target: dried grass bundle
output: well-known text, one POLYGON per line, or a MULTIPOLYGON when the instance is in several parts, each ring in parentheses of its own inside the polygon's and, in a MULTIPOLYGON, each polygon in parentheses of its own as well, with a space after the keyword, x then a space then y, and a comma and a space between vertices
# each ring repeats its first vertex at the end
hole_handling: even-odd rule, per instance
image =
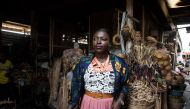
POLYGON ((69 83, 65 75, 62 80, 61 85, 59 90, 58 99, 58 105, 57 109, 68 109, 69 94, 69 88, 68 83, 69 83))
POLYGON ((55 108, 56 104, 57 97, 59 82, 58 84, 60 74, 61 66, 61 59, 57 59, 57 61, 56 59, 53 65, 53 70, 52 68, 49 75, 50 89, 50 94, 49 101, 49 105, 53 105, 55 108))

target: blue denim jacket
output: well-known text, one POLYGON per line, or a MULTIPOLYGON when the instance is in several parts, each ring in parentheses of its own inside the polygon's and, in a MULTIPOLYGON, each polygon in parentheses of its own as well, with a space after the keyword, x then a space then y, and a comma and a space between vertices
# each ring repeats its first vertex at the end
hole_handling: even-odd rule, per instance
MULTIPOLYGON (((91 62, 94 56, 92 53, 91 55, 84 57, 81 58, 78 64, 77 63, 73 71, 73 77, 71 85, 71 92, 70 94, 71 98, 69 104, 73 107, 75 107, 78 103, 80 99, 81 98, 82 98, 85 91, 84 85, 85 85, 84 79, 84 75, 86 70, 91 62)), ((114 95, 114 99, 118 99, 117 98, 121 92, 122 93, 126 95, 128 92, 127 79, 128 81, 128 69, 127 65, 123 59, 119 57, 112 54, 110 54, 110 58, 114 72, 115 76, 114 90, 113 97, 114 95)))

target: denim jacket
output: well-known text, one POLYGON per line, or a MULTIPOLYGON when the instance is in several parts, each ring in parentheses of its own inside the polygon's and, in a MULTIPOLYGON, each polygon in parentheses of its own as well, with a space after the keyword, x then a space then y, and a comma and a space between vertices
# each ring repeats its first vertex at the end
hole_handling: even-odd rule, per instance
MULTIPOLYGON (((94 56, 92 53, 91 55, 84 57, 81 58, 78 64, 77 63, 73 71, 73 76, 71 86, 71 96, 70 94, 71 98, 69 104, 73 107, 75 107, 78 103, 81 98, 82 98, 85 91, 84 85, 85 85, 84 79, 84 75, 86 70, 94 57, 94 56)), ((127 65, 123 59, 119 57, 112 54, 110 54, 110 58, 114 72, 115 76, 114 91, 113 95, 115 100, 116 99, 117 99, 120 93, 122 93, 126 95, 128 92, 127 79, 128 81, 128 69, 127 65)))

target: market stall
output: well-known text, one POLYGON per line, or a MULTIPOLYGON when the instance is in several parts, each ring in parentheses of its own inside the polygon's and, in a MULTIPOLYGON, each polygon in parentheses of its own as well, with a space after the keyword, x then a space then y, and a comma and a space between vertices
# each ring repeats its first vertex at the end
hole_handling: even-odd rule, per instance
MULTIPOLYGON (((151 36, 146 36, 144 40, 140 32, 135 30, 134 28, 129 26, 125 21, 128 17, 127 17, 123 14, 121 30, 120 35, 117 37, 121 40, 116 40, 115 35, 113 38, 113 42, 114 46, 122 45, 121 46, 121 52, 120 53, 112 51, 117 55, 125 59, 127 64, 128 64, 130 69, 129 68, 130 77, 128 82, 129 86, 129 95, 126 101, 128 102, 126 107, 129 109, 166 109, 168 108, 168 101, 167 103, 168 96, 167 94, 169 90, 170 92, 170 87, 175 80, 175 75, 172 70, 172 58, 171 53, 170 48, 164 44, 158 41, 155 37, 151 36), (123 47, 126 46, 126 48, 123 47)), ((170 101, 169 101, 170 104, 172 102, 170 101)), ((174 108, 169 107, 172 109, 174 108)))

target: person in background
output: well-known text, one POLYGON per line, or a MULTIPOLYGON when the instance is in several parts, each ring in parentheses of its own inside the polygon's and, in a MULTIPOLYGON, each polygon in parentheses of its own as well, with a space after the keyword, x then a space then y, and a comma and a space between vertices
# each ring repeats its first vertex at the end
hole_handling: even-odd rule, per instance
POLYGON ((11 81, 10 74, 12 70, 13 66, 12 62, 8 59, 6 57, 4 53, 2 51, 0 54, 0 98, 1 100, 4 99, 2 100, 6 99, 12 95, 8 92, 12 91, 10 89, 11 85, 11 81))
POLYGON ((189 75, 190 70, 186 69, 187 70, 183 70, 181 74, 182 74, 185 80, 185 83, 186 87, 183 94, 185 100, 185 104, 183 109, 190 109, 190 73, 189 75))
POLYGON ((180 60, 178 64, 183 66, 184 68, 184 62, 183 64, 180 60))
POLYGON ((120 109, 123 104, 124 106, 124 100, 128 92, 128 87, 127 83, 128 77, 128 69, 127 65, 124 60, 112 54, 108 51, 108 47, 110 43, 110 37, 109 33, 106 29, 102 28, 102 29, 97 30, 93 36, 93 47, 95 51, 95 52, 91 54, 80 59, 79 63, 76 65, 73 71, 73 76, 71 88, 71 99, 69 103, 69 109, 74 109, 77 105, 82 109, 120 109))
POLYGON ((188 71, 190 71, 190 59, 189 58, 186 60, 185 67, 187 70, 188 71))

